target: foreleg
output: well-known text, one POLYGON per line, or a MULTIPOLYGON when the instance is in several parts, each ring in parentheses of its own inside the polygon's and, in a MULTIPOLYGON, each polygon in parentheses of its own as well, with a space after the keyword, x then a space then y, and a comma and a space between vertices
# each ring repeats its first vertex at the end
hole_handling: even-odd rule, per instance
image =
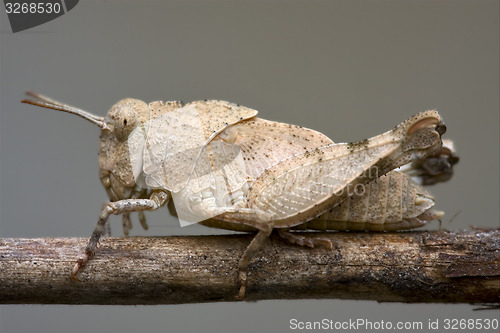
MULTIPOLYGON (((125 237, 129 235, 129 230, 132 229, 132 224, 129 213, 123 213, 122 216, 122 224, 125 237)), ((135 188, 130 197, 130 199, 138 199, 150 196, 146 193, 146 191, 135 188)), ((139 211, 138 213, 138 217, 141 224, 144 230, 148 230, 148 225, 147 225, 145 216, 143 211, 139 211)), ((170 200, 170 194, 171 193, 167 192, 169 197, 168 197, 167 201, 170 200)), ((119 201, 118 197, 117 199, 111 199, 114 201, 119 201)))
POLYGON ((73 268, 70 277, 73 279, 77 280, 77 274, 85 265, 90 259, 93 254, 102 235, 108 218, 111 214, 118 215, 136 211, 155 210, 163 206, 168 201, 169 197, 168 193, 163 191, 153 192, 150 199, 127 199, 108 203, 101 213, 97 224, 92 234, 86 247, 84 255, 79 259, 73 268))

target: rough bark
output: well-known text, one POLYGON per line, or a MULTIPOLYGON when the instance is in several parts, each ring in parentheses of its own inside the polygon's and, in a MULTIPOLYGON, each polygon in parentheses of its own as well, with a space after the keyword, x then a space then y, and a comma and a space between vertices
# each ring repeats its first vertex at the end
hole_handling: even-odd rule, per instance
MULTIPOLYGON (((314 234, 332 240, 334 246, 332 250, 322 247, 311 249, 288 244, 275 236, 271 237, 250 264, 246 300, 277 299, 330 298, 406 302, 477 303, 500 303, 500 230, 475 230, 456 232, 411 232, 383 233, 345 232, 314 234)), ((0 239, 0 303, 87 304, 170 304, 223 301, 233 301, 238 289, 236 284, 238 261, 253 235, 231 235, 227 236, 150 237, 104 238, 92 261, 79 273, 80 282, 69 280, 70 270, 86 244, 85 238, 0 239)))

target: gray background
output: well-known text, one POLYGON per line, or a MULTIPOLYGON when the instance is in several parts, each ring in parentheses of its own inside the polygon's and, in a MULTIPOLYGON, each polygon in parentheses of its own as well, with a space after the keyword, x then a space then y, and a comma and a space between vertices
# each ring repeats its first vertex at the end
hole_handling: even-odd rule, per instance
MULTIPOLYGON (((135 97, 146 101, 171 100, 224 99, 257 109, 263 118, 297 124, 321 131, 336 141, 355 141, 386 131, 416 112, 434 108, 439 110, 449 128, 446 136, 455 140, 461 159, 452 181, 431 188, 440 208, 446 211, 442 226, 449 229, 462 229, 472 225, 496 227, 499 222, 499 1, 371 1, 227 2, 82 1, 72 11, 51 22, 24 32, 12 34, 5 13, 1 12, 1 105, 1 210, 0 237, 88 237, 94 227, 99 210, 107 198, 98 178, 97 155, 99 128, 75 117, 18 103, 28 88, 103 116, 112 104, 125 97, 135 97)), ((290 318, 310 321, 328 318, 340 321, 361 318, 386 321, 409 320, 427 323, 429 319, 496 317, 497 311, 473 311, 469 305, 412 305, 354 301, 325 300, 287 301, 161 306, 60 306, 16 305, 0 307, 0 332, 10 332, 177 331, 288 331, 290 318)), ((131 235, 209 234, 215 231, 197 225, 183 228, 163 210, 148 214, 150 231, 143 231, 136 222, 131 235)), ((122 235, 120 218, 112 217, 110 221, 114 236, 122 235)))

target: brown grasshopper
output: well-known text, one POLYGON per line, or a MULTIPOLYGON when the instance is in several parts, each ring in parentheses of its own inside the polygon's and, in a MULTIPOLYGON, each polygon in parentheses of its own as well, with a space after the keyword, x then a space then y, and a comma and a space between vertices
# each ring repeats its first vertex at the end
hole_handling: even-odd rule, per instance
POLYGON ((204 221, 202 224, 234 230, 258 230, 257 234, 241 258, 239 268, 239 297, 243 299, 246 283, 246 270, 251 259, 275 227, 281 236, 294 243, 312 246, 321 242, 331 246, 328 241, 317 239, 306 240, 289 232, 289 228, 336 229, 343 227, 338 223, 364 223, 365 229, 382 230, 404 229, 420 226, 429 221, 440 217, 443 213, 430 210, 434 203, 431 195, 410 180, 409 176, 390 171, 406 164, 438 154, 441 149, 441 136, 446 129, 436 111, 428 111, 417 114, 392 130, 373 138, 354 143, 335 143, 319 132, 288 124, 267 121, 256 117, 257 111, 223 101, 199 101, 184 105, 178 102, 153 102, 149 104, 133 99, 122 100, 112 107, 104 119, 37 94, 29 93, 34 99, 23 102, 79 115, 102 128, 99 152, 100 177, 111 201, 103 210, 83 255, 72 270, 71 277, 76 279, 78 271, 88 262, 95 250, 110 214, 123 215, 124 230, 130 225, 129 212, 138 211, 141 224, 145 225, 144 210, 155 210, 163 206, 173 197, 177 212, 190 222, 204 221), (363 203, 366 214, 357 217, 348 215, 363 211, 363 203), (320 226, 318 220, 331 222, 320 226), (362 193, 356 193, 361 188, 368 188, 362 193), (377 200, 386 197, 385 204, 377 200))

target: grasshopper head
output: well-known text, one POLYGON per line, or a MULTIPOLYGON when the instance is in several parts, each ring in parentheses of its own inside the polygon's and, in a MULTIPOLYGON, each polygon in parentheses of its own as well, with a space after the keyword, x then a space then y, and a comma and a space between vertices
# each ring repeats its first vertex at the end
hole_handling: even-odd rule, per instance
POLYGON ((144 132, 144 125, 149 117, 149 105, 142 101, 128 98, 120 101, 113 105, 106 116, 103 121, 104 125, 100 136, 99 153, 99 163, 101 180, 111 199, 114 200, 130 198, 136 185, 135 179, 132 168, 132 162, 135 157, 130 155, 138 153, 130 148, 129 138, 136 128, 141 128, 144 132))
POLYGON ((120 101, 113 105, 106 116, 103 121, 104 122, 103 133, 107 133, 113 137, 118 142, 122 142, 127 141, 129 136, 137 126, 139 126, 147 120, 149 116, 149 106, 144 101, 128 98, 120 101))
POLYGON ((132 170, 130 152, 129 154, 128 137, 137 127, 142 126, 149 116, 149 107, 145 102, 133 99, 124 99, 113 105, 105 118, 97 116, 80 109, 70 106, 35 93, 28 92, 27 95, 34 99, 24 99, 22 102, 69 113, 77 115, 87 120, 101 128, 99 148, 99 155, 100 177, 109 197, 113 201, 130 198, 135 191, 136 184, 132 170))

